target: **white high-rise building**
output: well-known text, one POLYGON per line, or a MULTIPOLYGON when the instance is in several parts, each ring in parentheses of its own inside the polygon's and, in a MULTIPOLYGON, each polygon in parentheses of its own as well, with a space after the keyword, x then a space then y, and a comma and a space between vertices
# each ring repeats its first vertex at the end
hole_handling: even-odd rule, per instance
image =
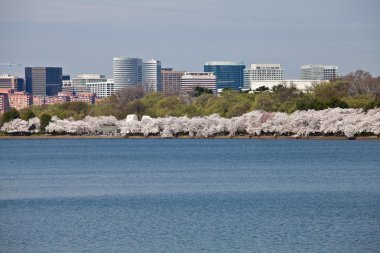
POLYGON ((301 68, 301 79, 304 80, 331 80, 336 79, 338 74, 337 75, 338 66, 334 65, 329 65, 313 64, 309 64, 307 65, 302 65, 301 68))
POLYGON ((257 81, 278 81, 283 80, 283 69, 280 64, 251 64, 250 68, 244 70, 244 87, 245 89, 249 89, 251 87, 251 83, 257 81))
POLYGON ((152 59, 143 62, 143 85, 146 91, 149 92, 162 92, 161 68, 161 61, 152 59))
POLYGON ((96 97, 107 97, 111 96, 114 92, 114 83, 113 79, 106 79, 105 81, 99 82, 91 82, 86 84, 89 88, 91 93, 95 93, 96 95, 96 97))
POLYGON ((142 85, 142 59, 138 58, 122 57, 113 57, 113 73, 114 87, 115 91, 119 90, 130 85, 142 85))
POLYGON ((213 72, 186 72, 182 75, 181 80, 181 93, 186 94, 187 94, 193 91, 197 86, 205 88, 212 90, 215 95, 216 91, 216 77, 213 72))
POLYGON ((78 93, 76 94, 83 93, 89 93, 90 91, 90 87, 86 85, 89 83, 104 82, 107 80, 105 76, 106 75, 98 74, 81 74, 71 80, 70 79, 70 83, 65 83, 62 88, 62 91, 68 91, 78 93))

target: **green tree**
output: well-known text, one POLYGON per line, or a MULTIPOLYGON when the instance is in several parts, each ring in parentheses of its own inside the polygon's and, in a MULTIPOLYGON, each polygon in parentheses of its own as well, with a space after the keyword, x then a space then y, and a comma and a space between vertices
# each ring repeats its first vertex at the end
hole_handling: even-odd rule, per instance
POLYGON ((348 108, 365 108, 370 102, 374 101, 371 95, 365 95, 363 96, 354 96, 352 97, 350 96, 342 98, 342 100, 346 102, 348 104, 348 108))
POLYGON ((228 111, 225 116, 229 118, 233 117, 240 116, 243 114, 248 112, 250 108, 250 104, 244 101, 240 101, 240 102, 235 103, 231 106, 229 107, 228 111))
POLYGON ((378 99, 377 99, 367 104, 364 108, 365 111, 376 108, 380 108, 380 98, 378 99))
POLYGON ((45 132, 45 129, 49 124, 51 120, 51 116, 48 114, 42 114, 40 118, 41 124, 41 131, 44 132, 45 132))
POLYGON ((348 104, 344 101, 334 97, 334 98, 330 99, 332 100, 327 103, 327 104, 328 107, 333 108, 338 108, 336 107, 343 108, 348 108, 348 104))
POLYGON ((260 110, 268 111, 268 112, 272 111, 276 111, 276 107, 274 98, 272 97, 274 96, 273 93, 261 93, 257 95, 255 100, 255 104, 254 108, 260 110))
POLYGON ((178 97, 172 96, 168 97, 164 97, 158 101, 158 103, 154 105, 155 111, 156 111, 158 116, 162 117, 167 116, 181 116, 183 115, 183 111, 184 105, 181 100, 178 97))
POLYGON ((300 97, 296 100, 296 104, 295 106, 296 110, 307 110, 311 109, 316 110, 322 110, 327 108, 327 104, 318 99, 314 98, 315 97, 311 94, 307 94, 300 97))
POLYGON ((5 112, 3 115, 3 123, 9 122, 17 118, 20 118, 20 115, 18 111, 14 108, 12 108, 9 112, 5 112))
POLYGON ((132 101, 127 104, 126 110, 128 114, 135 114, 137 115, 139 119, 141 119, 145 111, 145 107, 141 100, 139 99, 137 99, 132 101))
POLYGON ((269 91, 269 88, 265 86, 262 86, 258 87, 256 90, 255 88, 255 92, 264 92, 269 91))
POLYGON ((25 108, 27 109, 20 110, 19 115, 20 113, 20 118, 26 121, 28 121, 30 119, 35 117, 35 115, 33 111, 29 108, 25 108))
POLYGON ((208 94, 213 94, 213 91, 207 88, 198 86, 194 88, 192 96, 194 97, 198 97, 205 93, 208 94))

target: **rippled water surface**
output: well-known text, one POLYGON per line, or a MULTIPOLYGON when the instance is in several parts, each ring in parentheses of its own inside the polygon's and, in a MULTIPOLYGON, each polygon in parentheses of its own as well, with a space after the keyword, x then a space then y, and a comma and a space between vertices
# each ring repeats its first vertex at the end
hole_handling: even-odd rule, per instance
POLYGON ((291 140, 237 140, 107 139, 76 140, 0 140, 0 252, 380 252, 380 141, 313 141, 291 140))

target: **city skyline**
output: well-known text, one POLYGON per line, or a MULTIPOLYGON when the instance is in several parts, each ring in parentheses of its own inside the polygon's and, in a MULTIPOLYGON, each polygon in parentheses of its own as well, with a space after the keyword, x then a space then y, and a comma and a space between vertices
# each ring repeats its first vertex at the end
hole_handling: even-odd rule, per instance
MULTIPOLYGON (((123 1, 75 1, 69 0, 64 2, 39 0, 32 1, 18 0, 14 1, 6 0, 1 3, 0 25, 2 32, 1 62, 11 62, 21 63, 22 67, 14 67, 11 73, 21 75, 26 66, 62 66, 65 74, 75 75, 83 73, 99 73, 112 77, 112 58, 118 56, 138 57, 144 59, 160 59, 163 67, 171 67, 177 70, 194 71, 202 71, 204 63, 208 61, 243 61, 247 66, 253 63, 280 63, 284 69, 284 78, 300 79, 300 66, 306 64, 333 64, 339 66, 339 74, 346 74, 361 68, 376 76, 380 76, 380 19, 377 14, 380 4, 375 0, 355 1, 331 1, 324 0, 314 3, 297 0, 291 1, 273 1, 269 4, 257 1, 240 1, 236 2, 208 0, 182 1, 167 0, 123 1)), ((1 66, 0 73, 8 73, 8 66, 1 66)))

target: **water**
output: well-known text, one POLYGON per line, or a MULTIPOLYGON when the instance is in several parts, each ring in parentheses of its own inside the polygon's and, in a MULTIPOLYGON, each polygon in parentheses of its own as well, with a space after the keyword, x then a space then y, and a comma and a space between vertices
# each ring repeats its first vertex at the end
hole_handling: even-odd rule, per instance
POLYGON ((0 252, 380 252, 380 141, 313 141, 291 140, 236 140, 108 139, 77 140, 0 140, 0 252))

